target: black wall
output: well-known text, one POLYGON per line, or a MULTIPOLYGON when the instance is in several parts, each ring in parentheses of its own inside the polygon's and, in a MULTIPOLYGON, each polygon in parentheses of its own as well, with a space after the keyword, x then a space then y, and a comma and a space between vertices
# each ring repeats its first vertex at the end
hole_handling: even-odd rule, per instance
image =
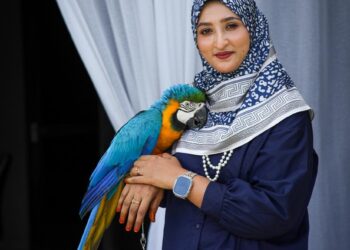
POLYGON ((1 128, 0 153, 10 154, 13 160, 3 184, 1 215, 3 232, 0 243, 1 249, 75 249, 84 226, 77 215, 82 195, 85 191, 86 181, 99 156, 98 131, 99 117, 97 96, 88 76, 72 43, 57 8, 55 1, 16 1, 2 1, 1 6, 1 46, 3 50, 1 64, 2 71, 1 88, 1 128))
POLYGON ((20 11, 20 0, 14 0, 12 1, 0 1, 0 108, 0 154, 8 154, 12 155, 13 160, 5 179, 1 177, 0 190, 0 227, 2 228, 0 238, 0 249, 8 250, 17 249, 27 249, 29 242, 29 197, 27 171, 28 173, 27 156, 26 122, 25 113, 25 93, 23 61, 22 32, 22 19, 20 11))
POLYGON ((74 47, 58 10, 55 1, 22 1, 25 82, 26 90, 26 101, 28 144, 28 162, 30 222, 30 241, 31 249, 75 249, 84 226, 77 214, 82 196, 87 187, 83 183, 87 181, 91 170, 94 166, 98 159, 98 100, 93 87, 74 47))
MULTIPOLYGON (((11 156, 12 160, 6 175, 0 177, 0 250, 49 250, 76 249, 87 220, 81 221, 78 215, 81 199, 86 190, 89 175, 112 138, 114 133, 89 77, 74 46, 55 1, 36 1, 13 0, 0 2, 0 35, 0 157, 4 155, 11 156)), ((116 221, 112 228, 108 231, 100 249, 140 249, 139 234, 126 233, 116 221)))

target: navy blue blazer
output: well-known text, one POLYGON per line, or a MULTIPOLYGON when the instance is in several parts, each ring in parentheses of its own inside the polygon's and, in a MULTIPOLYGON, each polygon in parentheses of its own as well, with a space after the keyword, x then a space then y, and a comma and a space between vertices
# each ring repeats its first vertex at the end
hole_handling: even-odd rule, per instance
MULTIPOLYGON (((210 183, 205 193, 202 205, 200 209, 188 201, 177 198, 169 191, 165 195, 166 212, 163 245, 163 250, 227 250, 304 250, 308 248, 308 234, 309 228, 307 207, 311 196, 317 172, 318 158, 313 148, 313 136, 311 123, 308 112, 300 112, 287 118, 246 144, 236 149, 227 165, 222 169, 218 181, 210 183)), ((201 156, 177 153, 176 156, 184 168, 204 176, 201 156)), ((217 164, 222 154, 210 156, 212 164, 217 164)), ((215 176, 213 171, 210 176, 215 176)))

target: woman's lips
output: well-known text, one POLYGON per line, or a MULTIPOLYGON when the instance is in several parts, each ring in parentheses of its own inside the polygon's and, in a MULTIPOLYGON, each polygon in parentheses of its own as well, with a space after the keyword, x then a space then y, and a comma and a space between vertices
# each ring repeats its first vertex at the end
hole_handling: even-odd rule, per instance
POLYGON ((229 58, 233 53, 234 52, 226 51, 225 52, 221 52, 213 54, 218 58, 221 59, 221 60, 229 58))

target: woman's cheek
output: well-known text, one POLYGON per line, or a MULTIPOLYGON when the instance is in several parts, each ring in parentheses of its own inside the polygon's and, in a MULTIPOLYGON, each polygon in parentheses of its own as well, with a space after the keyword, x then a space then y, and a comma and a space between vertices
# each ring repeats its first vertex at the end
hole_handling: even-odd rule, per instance
POLYGON ((206 38, 202 38, 198 40, 198 48, 201 54, 204 54, 209 53, 207 52, 211 50, 212 39, 210 37, 206 38))

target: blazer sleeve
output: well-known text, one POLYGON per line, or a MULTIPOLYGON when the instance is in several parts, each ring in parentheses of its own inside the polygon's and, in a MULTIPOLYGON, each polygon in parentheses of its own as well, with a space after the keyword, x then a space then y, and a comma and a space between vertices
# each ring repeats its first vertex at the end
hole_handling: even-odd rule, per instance
POLYGON ((256 156, 249 175, 248 181, 237 178, 231 180, 226 184, 211 182, 205 193, 201 209, 204 213, 215 218, 222 226, 236 236, 258 240, 268 239, 280 236, 298 227, 305 215, 316 177, 318 160, 313 148, 313 139, 311 122, 306 111, 290 116, 271 129, 267 139, 256 156))

